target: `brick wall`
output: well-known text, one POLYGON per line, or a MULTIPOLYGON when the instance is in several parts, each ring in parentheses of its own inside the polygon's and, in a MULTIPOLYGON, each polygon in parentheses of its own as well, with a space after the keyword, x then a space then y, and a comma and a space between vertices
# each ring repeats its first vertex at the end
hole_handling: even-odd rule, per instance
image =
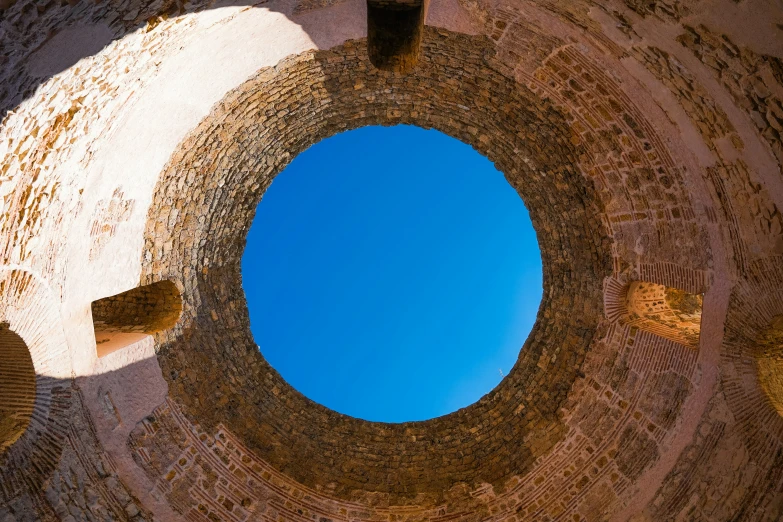
POLYGON ((35 373, 30 353, 21 337, 9 329, 7 324, 0 324, 0 455, 20 437, 28 426, 35 402, 35 373))
MULTIPOLYGON (((314 0, 235 6, 205 2, 44 3, 24 0, 0 6, 0 322, 23 340, 34 368, 35 398, 27 430, 15 429, 0 460, 0 520, 281 520, 294 521, 777 520, 783 505, 783 419, 778 408, 778 324, 782 309, 781 139, 780 12, 770 2, 718 0, 611 1, 557 0, 430 2, 430 26, 425 35, 423 62, 406 77, 377 71, 369 65, 361 29, 365 13, 349 2, 314 0), (360 125, 399 123, 436 128, 470 144, 495 162, 529 207, 543 253, 545 293, 537 321, 513 371, 494 391, 467 409, 423 423, 381 425, 343 417, 305 399, 268 366, 250 334, 238 267, 246 231, 265 188, 295 155, 320 139, 360 125), (634 281, 654 283, 666 302, 666 287, 702 297, 698 345, 662 336, 626 321, 628 288, 634 281), (182 293, 182 316, 175 326, 147 342, 163 404, 140 404, 132 349, 96 359, 90 303, 127 287, 148 288, 97 304, 92 318, 123 335, 171 327, 173 293, 147 291, 167 279, 182 293), (226 77, 232 63, 251 63, 261 55, 266 60, 206 104, 198 81, 183 91, 166 91, 166 82, 203 66, 209 85, 226 77), (130 139, 135 145, 96 168, 101 152, 117 146, 132 114, 157 96, 168 105, 187 99, 174 115, 149 111, 130 139), (185 129, 158 165, 146 155, 193 113, 204 120, 185 129), (170 71, 167 67, 194 46, 208 57, 231 48, 232 59, 211 63, 200 55, 170 71), (77 50, 71 62, 46 62, 56 49, 77 50), (284 60, 287 42, 309 41, 284 60), (79 35, 88 36, 95 48, 80 48, 79 35)), ((13 396, 30 395, 14 384, 13 396)))

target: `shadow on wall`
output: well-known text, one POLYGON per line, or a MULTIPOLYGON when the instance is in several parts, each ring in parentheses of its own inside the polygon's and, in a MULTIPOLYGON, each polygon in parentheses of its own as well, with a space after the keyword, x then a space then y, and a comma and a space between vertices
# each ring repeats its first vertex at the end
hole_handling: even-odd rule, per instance
MULTIPOLYGON (((31 273, 23 270, 0 270, 0 444, 0 520, 32 521, 77 519, 118 520, 152 520, 151 516, 135 517, 143 511, 118 479, 115 466, 128 465, 122 461, 129 433, 142 418, 165 400, 167 388, 155 356, 151 337, 110 357, 98 359, 92 375, 74 376, 68 344, 60 322, 59 304, 49 288, 31 273), (117 462, 106 454, 111 448, 120 449, 117 462), (108 447, 102 442, 121 440, 121 444, 108 447), (121 417, 114 404, 124 408, 121 417)), ((160 281, 99 302, 97 316, 107 324, 121 329, 123 321, 132 328, 168 328, 179 313, 179 293, 173 282, 160 281)), ((164 512, 161 516, 166 520, 174 519, 164 512)))
MULTIPOLYGON (((23 270, 7 269, 0 272, 0 430, 0 520, 30 521, 64 519, 137 520, 134 515, 143 511, 117 478, 114 460, 106 455, 102 442, 119 424, 119 420, 101 432, 106 423, 102 411, 111 411, 112 397, 105 389, 119 390, 126 412, 141 412, 135 415, 126 413, 125 420, 133 425, 157 405, 164 401, 167 388, 154 355, 151 337, 107 362, 99 362, 97 368, 113 368, 128 360, 135 361, 116 371, 82 377, 74 377, 67 342, 60 322, 59 305, 48 287, 31 273, 23 270), (73 512, 77 505, 94 516, 73 512)), ((158 331, 172 327, 181 311, 180 293, 171 281, 160 281, 94 303, 100 329, 158 331)), ((127 434, 118 429, 116 437, 122 438, 121 448, 127 444, 127 434)), ((119 413, 109 418, 120 419, 119 413)))
MULTIPOLYGON (((137 361, 103 373, 66 379, 32 373, 26 377, 37 390, 31 426, 12 444, 0 451, 0 520, 26 521, 85 519, 135 521, 155 519, 146 506, 155 506, 156 514, 164 520, 215 519, 229 512, 242 519, 265 510, 269 492, 266 485, 260 482, 251 487, 225 490, 210 488, 208 479, 203 486, 194 488, 196 494, 220 494, 223 501, 212 503, 194 495, 190 488, 193 477, 236 477, 235 457, 215 460, 211 454, 193 454, 194 450, 221 453, 231 441, 221 432, 204 432, 189 423, 167 399, 167 387, 154 353, 137 345, 131 348, 137 361), (184 486, 180 493, 162 503, 151 496, 184 486)), ((266 465, 242 452, 243 467, 266 465)), ((6 377, 0 373, 0 383, 6 377)))
POLYGON ((0 47, 3 51, 0 60, 0 122, 23 101, 33 95, 37 88, 55 75, 72 67, 80 60, 97 54, 109 44, 137 31, 150 32, 162 21, 206 10, 233 7, 260 7, 283 14, 306 32, 316 46, 327 44, 325 37, 328 32, 293 18, 311 9, 333 4, 332 0, 255 1, 251 0, 136 0, 126 1, 114 0, 93 3, 75 1, 42 3, 31 0, 0 0, 0 47))
MULTIPOLYGON (((175 491, 184 493, 171 496, 172 506, 186 516, 189 510, 205 509, 196 519, 225 514, 211 511, 227 504, 238 518, 246 519, 264 510, 267 497, 264 484, 256 484, 250 496, 240 488, 215 491, 206 480, 204 487, 191 488, 195 479, 206 476, 202 463, 206 462, 212 477, 231 477, 238 471, 234 463, 239 459, 246 466, 264 465, 233 444, 230 433, 205 433, 186 422, 180 412, 166 400, 166 390, 156 358, 152 355, 115 370, 74 379, 55 379, 41 374, 34 377, 39 383, 36 401, 36 429, 30 429, 6 452, 0 450, 0 521, 10 515, 19 521, 45 520, 54 516, 63 519, 70 515, 65 506, 82 506, 86 513, 101 519, 124 520, 152 520, 152 515, 144 509, 150 498, 135 498, 120 479, 135 474, 136 492, 141 488, 144 492, 175 491), (231 446, 232 459, 203 459, 203 454, 193 454, 192 449, 220 454, 231 446), (196 502, 196 494, 222 494, 226 502, 196 502), (103 448, 120 450, 121 455, 107 453, 103 448), (68 480, 50 480, 51 476, 67 476, 68 480)), ((782 316, 777 316, 758 339, 768 349, 753 355, 780 357, 782 316)))
POLYGON ((33 412, 36 392, 35 379, 35 371, 31 355, 26 345, 20 336, 9 329, 8 323, 0 323, 0 454, 14 443, 26 430, 33 412))
MULTIPOLYGON (((20 411, 25 404, 17 404, 17 417, 25 415, 30 427, 17 434, 15 441, 6 447, 0 447, 0 520, 30 521, 71 519, 77 506, 82 510, 78 519, 121 520, 153 520, 152 516, 119 478, 118 467, 129 465, 110 456, 104 448, 106 437, 122 438, 123 446, 128 443, 128 435, 140 419, 132 418, 123 419, 113 403, 126 397, 112 397, 113 392, 132 394, 139 391, 150 398, 143 385, 151 367, 159 369, 154 356, 105 374, 70 379, 56 378, 33 373, 26 377, 27 387, 34 390, 35 407, 30 413, 20 411), (113 383, 117 385, 109 391, 107 386, 113 383)), ((156 402, 144 405, 150 410, 160 403, 160 397, 154 397, 156 402)), ((4 402, 2 414, 6 415, 9 404, 4 402)), ((1 374, 0 383, 5 382, 6 375, 1 374)), ((5 371, 6 365, 0 365, 0 371, 5 371)), ((0 351, 1 363, 5 353, 0 351)))
POLYGON ((0 121, 26 99, 32 96, 38 87, 57 74, 71 68, 80 60, 97 54, 109 44, 137 31, 144 33, 153 31, 162 21, 206 10, 234 7, 262 8, 284 15, 304 31, 318 49, 334 45, 334 33, 348 31, 352 38, 365 33, 368 25, 374 29, 371 34, 374 63, 389 70, 409 70, 418 60, 426 3, 422 1, 414 2, 412 9, 410 2, 384 1, 373 0, 369 12, 365 0, 202 0, 148 0, 95 2, 90 4, 71 0, 67 3, 36 3, 32 0, 0 0, 0 38, 4 56, 0 56, 0 121), (332 21, 303 16, 307 11, 341 3, 351 3, 351 8, 337 12, 332 21), (414 13, 406 18, 407 25, 396 23, 401 13, 414 13))

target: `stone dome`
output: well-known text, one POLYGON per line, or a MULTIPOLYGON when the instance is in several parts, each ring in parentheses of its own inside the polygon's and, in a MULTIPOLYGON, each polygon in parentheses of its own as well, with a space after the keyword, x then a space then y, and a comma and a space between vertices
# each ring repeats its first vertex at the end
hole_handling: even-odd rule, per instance
POLYGON ((95 1, 0 0, 0 498, 0 522, 49 520, 373 522, 780 520, 783 515, 783 9, 776 0, 263 0, 256 2, 155 0, 95 1), (432 420, 387 425, 351 418, 314 403, 295 390, 267 363, 251 335, 239 267, 247 233, 265 189, 296 155, 321 139, 361 126, 397 124, 437 129, 472 146, 496 165, 527 206, 541 247, 544 291, 537 319, 513 369, 497 387, 473 405, 432 420))

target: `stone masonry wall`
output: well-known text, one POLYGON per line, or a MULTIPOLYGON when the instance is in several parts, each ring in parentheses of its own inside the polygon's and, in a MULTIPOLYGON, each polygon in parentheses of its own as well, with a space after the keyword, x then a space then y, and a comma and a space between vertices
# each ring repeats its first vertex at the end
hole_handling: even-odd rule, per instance
POLYGON ((107 332, 117 332, 153 334, 172 327, 180 316, 182 309, 182 303, 179 291, 174 283, 170 281, 160 281, 147 285, 141 286, 114 296, 107 297, 91 303, 92 316, 96 331, 107 332))
POLYGON ((703 303, 703 297, 697 294, 692 294, 678 289, 646 282, 633 282, 626 291, 628 322, 633 325, 649 331, 666 338, 694 347, 698 347, 703 303))
POLYGON ((0 455, 22 435, 27 427, 34 407, 35 397, 35 372, 29 351, 23 340, 5 325, 0 324, 0 345, 2 349, 0 353, 0 416, 0 455))
POLYGON ((267 459, 312 487, 313 479, 334 484, 334 494, 348 497, 367 489, 390 494, 392 499, 441 497, 452 483, 500 482, 530 465, 537 454, 556 442, 562 432, 555 415, 591 341, 591 324, 599 318, 600 310, 587 303, 596 303, 602 277, 609 273, 608 242, 603 238, 596 197, 589 191, 566 191, 577 171, 563 162, 580 151, 557 111, 522 90, 516 95, 491 59, 484 40, 431 32, 424 46, 430 57, 408 78, 378 72, 369 65, 363 43, 350 42, 340 49, 295 59, 263 72, 235 91, 175 154, 158 190, 148 229, 148 272, 182 277, 181 259, 197 259, 193 280, 182 280, 186 300, 183 326, 163 345, 161 361, 171 389, 190 413, 205 412, 197 421, 209 430, 222 422, 267 459), (410 123, 436 128, 476 146, 498 165, 525 200, 538 230, 562 229, 565 215, 570 229, 583 231, 541 241, 545 286, 551 289, 539 315, 539 324, 508 382, 482 402, 454 416, 410 425, 376 425, 337 415, 314 404, 290 388, 261 358, 251 338, 244 299, 236 286, 242 245, 256 204, 274 174, 314 140, 360 125, 410 123), (201 372, 206 358, 237 377, 214 388, 201 372), (533 447, 507 445, 507 430, 529 433, 533 447), (216 205, 232 208, 225 218, 202 219, 216 205), (579 302, 584 314, 568 320, 567 303, 579 302), (518 129, 533 128, 551 138, 541 143, 518 129), (504 397, 523 392, 522 404, 510 409, 504 397), (259 415, 271 420, 266 432, 249 421, 259 415), (307 95, 293 99, 285 94, 302 89, 301 81, 307 85, 307 95), (166 205, 175 193, 187 195, 179 206, 166 205), (503 96, 508 104, 499 112, 490 99, 503 96), (469 455, 459 448, 471 440, 479 441, 469 455), (225 142, 227 135, 245 136, 242 143, 225 142), (537 369, 542 367, 549 369, 546 381, 537 369), (385 461, 395 461, 392 476, 385 461), (580 288, 578 293, 563 292, 566 288, 580 288), (210 395, 202 387, 208 384, 213 391, 210 395), (467 102, 473 111, 459 108, 467 102))
POLYGON ((364 4, 351 0, 281 0, 255 3, 154 1, 56 2, 22 0, 0 3, 0 329, 17 337, 0 337, 0 374, 11 356, 26 354, 33 366, 11 364, 21 381, 2 379, 0 394, 29 412, 29 423, 0 436, 0 520, 463 521, 560 521, 779 520, 783 512, 783 417, 780 412, 779 324, 783 311, 783 188, 781 135, 783 122, 783 14, 778 3, 761 0, 535 0, 430 2, 422 61, 409 76, 378 72, 366 60, 364 4), (401 123, 436 128, 473 146, 497 165, 528 206, 541 245, 545 290, 536 324, 513 370, 495 390, 468 408, 431 421, 390 425, 348 419, 304 398, 270 367, 251 337, 239 270, 245 235, 265 188, 298 152, 321 139, 361 125, 401 123), (628 321, 628 288, 641 282, 700 299, 700 317, 686 309, 691 335, 682 340, 628 321), (106 296, 137 295, 163 279, 171 286, 159 302, 166 309, 181 292, 182 316, 156 322, 106 296), (162 333, 98 358, 92 320, 125 331, 152 322, 162 333))

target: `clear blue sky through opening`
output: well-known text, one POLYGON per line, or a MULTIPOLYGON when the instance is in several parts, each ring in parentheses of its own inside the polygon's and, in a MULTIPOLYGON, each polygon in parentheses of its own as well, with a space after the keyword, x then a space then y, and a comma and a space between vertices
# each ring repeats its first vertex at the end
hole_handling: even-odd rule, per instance
POLYGON ((536 237, 522 200, 491 162, 466 145, 437 131, 407 126, 361 128, 326 139, 300 154, 272 183, 258 207, 242 261, 242 275, 254 337, 263 356, 292 386, 311 399, 338 412, 371 421, 394 422, 423 420, 443 415, 475 402, 495 387, 514 364, 534 322, 542 294, 541 259, 536 237))

